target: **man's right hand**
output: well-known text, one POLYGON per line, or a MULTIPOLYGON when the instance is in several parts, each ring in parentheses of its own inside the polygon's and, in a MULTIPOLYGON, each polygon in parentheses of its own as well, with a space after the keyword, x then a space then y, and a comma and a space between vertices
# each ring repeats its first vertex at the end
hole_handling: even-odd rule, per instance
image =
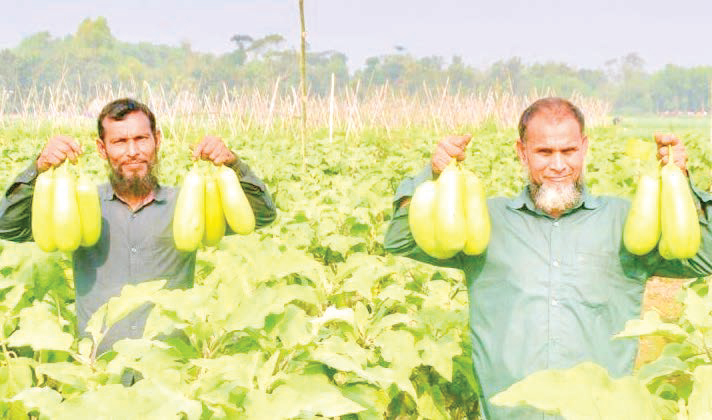
POLYGON ((472 135, 466 135, 462 136, 449 136, 442 139, 436 146, 431 159, 431 165, 434 174, 439 175, 451 161, 453 157, 461 161, 465 159, 465 151, 467 146, 471 139, 472 135))
POLYGON ((72 163, 76 163, 78 156, 82 154, 81 148, 78 142, 71 137, 59 135, 51 138, 47 143, 38 158, 36 163, 37 163, 38 172, 43 172, 54 166, 58 166, 64 162, 68 157, 72 163))

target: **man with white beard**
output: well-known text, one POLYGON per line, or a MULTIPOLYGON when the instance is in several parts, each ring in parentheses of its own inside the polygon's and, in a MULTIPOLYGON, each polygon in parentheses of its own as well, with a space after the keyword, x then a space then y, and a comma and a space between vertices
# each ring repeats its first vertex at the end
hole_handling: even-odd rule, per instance
MULTIPOLYGON (((645 282, 652 275, 687 278, 709 275, 712 271, 712 222, 712 196, 693 190, 701 216, 702 246, 697 256, 688 260, 664 260, 656 249, 643 256, 632 255, 622 246, 622 231, 630 205, 626 199, 590 195, 583 181, 584 162, 588 146, 583 115, 575 105, 561 98, 543 98, 531 104, 520 117, 517 154, 529 178, 529 184, 516 198, 488 198, 488 208, 491 220, 491 239, 485 253, 470 257, 461 252, 449 259, 440 260, 427 255, 414 241, 408 222, 409 202, 417 186, 438 176, 454 157, 462 161, 471 136, 452 136, 441 140, 423 171, 401 183, 394 199, 394 213, 383 244, 389 252, 435 265, 463 269, 468 289, 470 330, 473 362, 480 389, 480 408, 486 419, 533 419, 556 418, 528 408, 512 409, 494 406, 488 401, 491 397, 534 372, 546 369, 564 369, 588 360, 603 366, 615 377, 631 374, 637 349, 637 340, 611 340, 612 336, 622 330, 627 320, 639 317, 645 282)), ((673 136, 656 135, 659 158, 667 164, 669 144, 674 150, 675 163, 686 173, 686 151, 681 141, 673 136)))

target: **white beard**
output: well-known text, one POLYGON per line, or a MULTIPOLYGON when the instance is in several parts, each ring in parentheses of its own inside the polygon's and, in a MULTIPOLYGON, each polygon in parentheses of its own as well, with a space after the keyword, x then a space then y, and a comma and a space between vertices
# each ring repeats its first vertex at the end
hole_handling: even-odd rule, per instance
POLYGON ((583 182, 581 178, 575 182, 563 184, 559 183, 549 184, 537 184, 532 181, 529 186, 529 191, 532 199, 536 207, 548 214, 560 214, 577 206, 580 202, 582 194, 583 182))

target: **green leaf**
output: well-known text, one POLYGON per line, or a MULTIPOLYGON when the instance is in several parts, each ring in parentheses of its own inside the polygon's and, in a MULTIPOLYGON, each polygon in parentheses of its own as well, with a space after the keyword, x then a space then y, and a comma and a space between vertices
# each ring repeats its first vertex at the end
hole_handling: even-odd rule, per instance
POLYGON ((423 308, 439 308, 450 309, 453 302, 450 297, 452 290, 451 284, 443 280, 433 280, 425 284, 426 292, 423 304, 423 308))
POLYGON ((30 346, 36 351, 45 350, 52 350, 69 351, 74 339, 72 335, 62 331, 59 317, 51 312, 51 308, 48 304, 41 302, 36 302, 33 306, 22 309, 19 314, 20 318, 19 329, 10 336, 7 341, 9 346, 13 347, 30 346))
POLYGON ((202 369, 200 376, 201 380, 210 380, 210 378, 216 378, 222 381, 229 381, 247 389, 251 389, 255 387, 255 379, 260 357, 259 351, 246 354, 223 355, 213 359, 191 359, 190 363, 202 369))
POLYGON ((428 419, 435 420, 446 420, 447 418, 440 409, 433 399, 432 395, 428 392, 424 392, 418 397, 416 401, 418 409, 418 414, 428 419))
POLYGON ((32 387, 23 390, 14 396, 10 401, 17 402, 21 402, 24 408, 25 413, 35 410, 39 411, 39 413, 48 418, 55 418, 55 412, 62 400, 62 396, 55 390, 45 387, 40 388, 32 387))
POLYGON ((417 394, 413 385, 410 379, 411 370, 403 368, 399 366, 392 368, 387 368, 380 366, 376 366, 366 369, 366 377, 369 382, 377 384, 383 388, 386 388, 392 384, 395 384, 400 390, 409 394, 413 399, 417 399, 417 394))
POLYGON ((116 323, 144 304, 153 301, 158 291, 162 289, 167 280, 156 280, 133 285, 130 284, 123 287, 120 296, 110 298, 107 304, 107 312, 105 322, 106 329, 110 328, 116 323))
POLYGON ((338 309, 333 306, 331 306, 326 309, 321 317, 314 318, 310 321, 317 329, 324 324, 335 320, 342 321, 354 326, 355 322, 354 315, 354 310, 350 308, 338 309))
POLYGON ((391 330, 381 333, 375 340, 375 344, 381 348, 381 354, 383 359, 393 364, 393 365, 402 367, 407 371, 411 370, 422 363, 415 346, 414 338, 412 334, 403 330, 391 330))
POLYGON ((19 284, 15 286, 11 286, 11 290, 8 291, 0 300, 0 315, 4 312, 8 314, 13 313, 17 311, 18 307, 23 300, 24 295, 26 290, 24 285, 19 284))
POLYGON ((116 342, 112 348, 118 353, 107 365, 107 372, 120 376, 128 367, 141 373, 144 378, 153 380, 157 384, 164 384, 176 387, 182 382, 182 365, 179 361, 180 357, 173 348, 162 342, 143 339, 124 339, 116 342))
POLYGON ((689 335, 678 325, 662 322, 658 313, 654 311, 647 311, 640 320, 635 319, 627 321, 624 330, 614 336, 614 338, 626 338, 650 335, 655 335, 662 336, 673 341, 682 341, 689 335))
POLYGON ((367 408, 343 396, 338 387, 330 383, 327 377, 323 375, 289 375, 284 383, 280 385, 270 394, 263 395, 253 392, 248 394, 246 409, 249 419, 284 419, 296 417, 302 415, 311 417, 320 414, 327 417, 334 417, 363 411, 367 408))
POLYGON ((654 361, 641 367, 637 375, 637 376, 643 383, 647 384, 656 379, 657 378, 679 372, 685 372, 687 369, 687 365, 683 361, 676 357, 666 356, 662 356, 654 361))
POLYGON ((317 305, 318 301, 315 291, 312 287, 297 285, 289 285, 276 288, 264 286, 257 289, 253 295, 249 299, 239 300, 239 306, 233 309, 229 317, 225 323, 225 328, 229 331, 242 330, 246 328, 251 328, 260 329, 264 327, 265 317, 271 314, 280 313, 284 310, 285 305, 295 300, 317 305))
POLYGON ((61 403, 54 414, 53 419, 60 420, 71 420, 85 418, 89 412, 92 418, 117 418, 118 414, 121 418, 132 419, 158 419, 178 418, 182 413, 189 420, 198 420, 202 412, 201 404, 167 388, 154 383, 146 378, 132 387, 128 388, 118 384, 107 385, 67 400, 61 403))
POLYGON ((707 420, 712 418, 712 366, 706 365, 704 366, 699 366, 694 370, 693 375, 694 382, 693 389, 688 401, 689 420, 707 420))
POLYGON ((368 350, 361 347, 356 343, 352 341, 347 341, 337 336, 333 336, 319 343, 318 347, 310 352, 310 359, 324 364, 332 368, 345 372, 354 372, 367 379, 367 375, 362 367, 366 365, 369 354, 368 350))
POLYGON ((361 253, 357 253, 350 256, 346 262, 340 266, 336 277, 337 281, 343 279, 342 291, 347 292, 356 292, 361 296, 370 299, 372 298, 372 290, 377 281, 384 277, 391 275, 397 272, 397 268, 392 266, 385 266, 383 258, 371 255, 361 253))
POLYGON ((103 338, 104 330, 105 332, 104 326, 106 315, 107 309, 107 305, 102 305, 93 313, 88 321, 86 326, 85 331, 90 334, 95 347, 97 347, 100 343, 103 338))
POLYGON ((279 373, 275 373, 275 368, 280 356, 280 351, 275 351, 262 365, 258 367, 256 377, 257 385, 259 390, 266 392, 270 387, 275 380, 279 378, 279 373))
POLYGON ((410 293, 405 289, 401 286, 396 284, 391 284, 386 287, 378 294, 377 298, 382 301, 385 301, 389 299, 396 301, 400 303, 405 303, 407 297, 410 293))
POLYGON ((277 334, 280 340, 285 348, 291 348, 300 345, 305 345, 311 342, 314 335, 312 332, 312 326, 307 319, 306 312, 302 309, 290 303, 287 307, 281 319, 276 328, 277 334))
POLYGON ((625 420, 653 420, 660 419, 654 398, 640 381, 633 377, 628 376, 620 379, 611 379, 605 369, 593 363, 586 362, 569 369, 553 369, 536 372, 489 399, 493 404, 511 407, 528 405, 550 414, 558 414, 570 420, 596 419, 625 420))
POLYGON ((55 363, 48 363, 42 364, 36 367, 36 373, 39 375, 46 375, 56 381, 70 386, 78 390, 86 391, 87 389, 89 379, 92 375, 92 370, 88 366, 75 364, 68 362, 59 362, 55 363))
POLYGON ((415 321, 411 315, 404 314, 400 313, 393 313, 385 316, 373 324, 368 329, 369 335, 377 335, 384 331, 389 330, 394 326, 399 324, 403 324, 409 326, 415 325, 415 321))
POLYGON ((416 346, 417 350, 421 351, 422 363, 431 366, 442 376, 446 379, 451 382, 453 373, 453 358, 462 353, 458 336, 447 335, 435 340, 428 336, 425 337, 418 342, 416 346))
POLYGON ((390 401, 388 393, 384 390, 371 385, 359 383, 343 386, 341 389, 343 395, 367 409, 358 413, 359 420, 380 420, 384 418, 390 401))
POLYGON ((0 367, 0 399, 13 397, 24 389, 32 387, 33 383, 33 376, 31 367, 34 363, 33 359, 23 358, 13 358, 6 360, 7 365, 0 367))
POLYGON ((712 316, 709 315, 712 310, 712 301, 710 296, 700 297, 695 290, 688 288, 685 303, 684 316, 697 330, 701 329, 712 328, 712 316))

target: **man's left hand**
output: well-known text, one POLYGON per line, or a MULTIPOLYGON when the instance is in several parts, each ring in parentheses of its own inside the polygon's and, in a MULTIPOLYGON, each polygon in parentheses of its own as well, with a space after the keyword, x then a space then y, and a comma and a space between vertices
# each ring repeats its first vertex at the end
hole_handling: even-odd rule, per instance
POLYGON ((654 137, 658 148, 657 157, 663 165, 668 163, 669 156, 668 145, 672 146, 674 163, 687 175, 687 170, 686 165, 688 158, 685 147, 681 140, 673 135, 656 133, 654 137))
POLYGON ((231 152, 220 137, 212 136, 205 136, 193 149, 193 158, 196 159, 209 160, 218 166, 222 164, 230 165, 235 162, 237 158, 234 153, 231 152))

